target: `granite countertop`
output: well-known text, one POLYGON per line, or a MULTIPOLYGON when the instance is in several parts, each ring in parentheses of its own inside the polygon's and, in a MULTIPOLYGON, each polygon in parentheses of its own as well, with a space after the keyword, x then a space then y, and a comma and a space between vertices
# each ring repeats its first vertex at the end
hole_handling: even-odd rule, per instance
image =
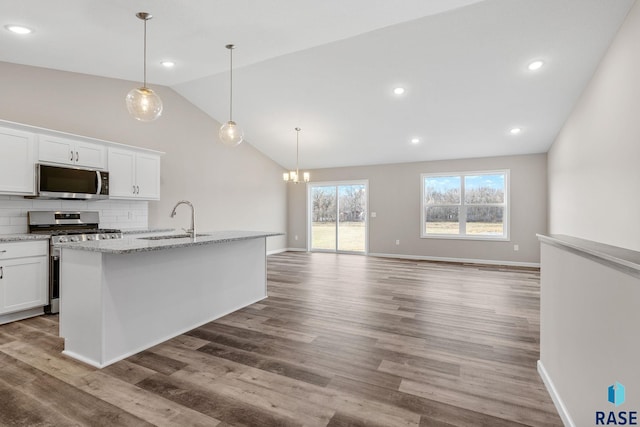
POLYGON ((622 268, 629 272, 636 274, 640 274, 640 252, 619 247, 565 235, 547 235, 537 234, 540 241, 557 247, 561 247, 581 255, 590 257, 613 267, 622 268))
POLYGON ((23 234, 14 234, 0 235, 0 242, 13 242, 26 241, 45 240, 49 240, 50 235, 46 234, 31 234, 25 233, 23 234))
POLYGON ((170 234, 168 233, 172 233, 176 230, 172 228, 148 228, 144 229, 123 229, 121 230, 124 236, 125 235, 138 234, 165 233, 170 234))
MULTIPOLYGON (((126 254, 170 249, 214 244, 235 241, 269 237, 283 235, 283 233, 273 232, 247 231, 215 231, 199 233, 195 239, 189 237, 154 240, 149 240, 144 238, 128 237, 121 239, 56 244, 57 247, 88 251, 116 254, 126 254)), ((170 233, 166 235, 169 236, 176 233, 170 233)))

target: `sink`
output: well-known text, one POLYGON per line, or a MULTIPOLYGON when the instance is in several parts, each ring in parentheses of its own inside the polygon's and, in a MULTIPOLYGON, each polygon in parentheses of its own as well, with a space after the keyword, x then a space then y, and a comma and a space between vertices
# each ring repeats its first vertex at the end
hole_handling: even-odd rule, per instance
MULTIPOLYGON (((186 238, 190 238, 192 237, 188 234, 179 234, 175 235, 165 235, 159 236, 143 237, 139 237, 139 239, 148 240, 160 240, 171 239, 186 238)), ((207 234, 197 234, 196 237, 201 237, 208 236, 207 234)))

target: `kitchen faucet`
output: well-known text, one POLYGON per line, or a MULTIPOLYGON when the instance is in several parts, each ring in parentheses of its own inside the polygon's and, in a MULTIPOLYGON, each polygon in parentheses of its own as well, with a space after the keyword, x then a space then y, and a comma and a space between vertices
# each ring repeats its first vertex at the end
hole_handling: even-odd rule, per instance
POLYGON ((171 218, 175 217, 176 213, 176 209, 179 205, 184 204, 188 205, 191 209, 191 228, 189 229, 183 229, 186 233, 190 235, 190 237, 194 238, 196 237, 195 216, 195 209, 191 202, 184 200, 182 200, 177 202, 177 203, 174 207, 170 215, 171 218))

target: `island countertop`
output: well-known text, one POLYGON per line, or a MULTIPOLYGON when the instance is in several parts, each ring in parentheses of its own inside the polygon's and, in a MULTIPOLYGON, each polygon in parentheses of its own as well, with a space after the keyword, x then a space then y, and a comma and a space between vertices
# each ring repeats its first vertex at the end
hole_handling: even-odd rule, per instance
MULTIPOLYGON (((95 252, 115 254, 128 254, 132 253, 164 250, 169 249, 222 243, 241 240, 256 239, 282 235, 285 233, 273 232, 249 231, 237 230, 239 231, 218 231, 198 233, 196 238, 185 237, 181 238, 170 238, 154 240, 150 240, 145 238, 127 237, 120 239, 81 242, 61 243, 56 244, 56 247, 95 252)), ((167 238, 173 234, 167 234, 167 238)))
POLYGON ((7 242, 33 241, 40 240, 47 240, 51 237, 49 234, 31 234, 23 233, 21 234, 12 234, 0 235, 0 243, 7 242))

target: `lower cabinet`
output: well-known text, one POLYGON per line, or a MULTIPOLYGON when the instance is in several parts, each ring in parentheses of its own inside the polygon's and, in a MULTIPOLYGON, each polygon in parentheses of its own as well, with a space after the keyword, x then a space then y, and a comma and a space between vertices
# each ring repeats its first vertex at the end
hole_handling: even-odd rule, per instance
MULTIPOLYGON (((48 302, 48 240, 39 241, 0 243, 0 315, 46 306, 48 302)), ((2 316, 0 316, 0 323, 2 323, 2 316)))

